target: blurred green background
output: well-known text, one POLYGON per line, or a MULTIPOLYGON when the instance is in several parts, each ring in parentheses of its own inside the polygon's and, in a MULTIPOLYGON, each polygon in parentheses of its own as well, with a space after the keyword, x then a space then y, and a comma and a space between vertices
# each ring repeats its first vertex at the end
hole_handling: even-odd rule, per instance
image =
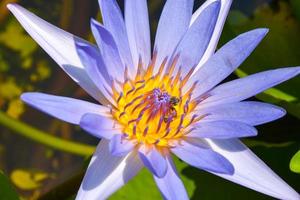
MULTIPOLYGON (((0 0, 0 158, 0 199, 6 200, 15 199, 72 199, 78 188, 90 156, 98 140, 85 133, 79 128, 57 120, 24 105, 19 98, 20 94, 25 91, 40 91, 48 93, 94 101, 71 80, 27 34, 6 8, 6 4, 10 2, 16 2, 48 21, 72 33, 93 42, 89 26, 89 19, 93 17, 101 20, 97 0, 53 0, 49 1, 37 0, 0 0)), ((219 45, 223 44, 235 36, 250 29, 261 27, 268 27, 270 31, 268 35, 257 49, 247 60, 228 80, 265 70, 279 67, 300 65, 300 0, 234 0, 219 45)), ((285 108, 288 112, 287 116, 275 122, 258 127, 259 131, 259 137, 247 139, 243 141, 277 173, 300 193, 300 78, 298 77, 259 95, 254 98, 279 105, 285 108)), ((212 175, 188 166, 179 160, 175 161, 191 199, 271 199, 271 198, 234 184, 212 175)), ((136 178, 110 198, 114 199, 162 199, 149 172, 142 170, 136 178)), ((149 11, 153 38, 163 4, 163 0, 148 0, 149 11)), ((195 0, 195 9, 199 7, 203 1, 195 0)), ((120 1, 121 8, 123 3, 120 1)))

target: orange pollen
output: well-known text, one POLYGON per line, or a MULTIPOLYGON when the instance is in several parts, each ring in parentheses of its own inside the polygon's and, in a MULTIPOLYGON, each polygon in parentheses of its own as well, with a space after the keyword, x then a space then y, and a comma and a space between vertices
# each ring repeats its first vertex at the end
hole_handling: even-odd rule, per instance
POLYGON ((194 68, 184 77, 180 77, 182 76, 180 68, 175 75, 174 70, 179 56, 176 56, 169 65, 166 58, 162 63, 157 73, 153 73, 154 66, 156 61, 156 55, 155 53, 147 69, 143 69, 141 59, 139 62, 137 73, 134 80, 130 79, 127 74, 127 70, 125 70, 124 83, 114 83, 119 85, 118 89, 113 86, 113 97, 117 105, 111 110, 113 117, 123 126, 123 132, 127 139, 134 140, 140 143, 165 147, 170 146, 171 141, 175 139, 179 139, 183 137, 191 131, 191 125, 201 119, 201 116, 197 116, 193 111, 199 102, 191 100, 192 93, 197 83, 196 83, 188 90, 183 94, 181 89, 190 77, 194 68))

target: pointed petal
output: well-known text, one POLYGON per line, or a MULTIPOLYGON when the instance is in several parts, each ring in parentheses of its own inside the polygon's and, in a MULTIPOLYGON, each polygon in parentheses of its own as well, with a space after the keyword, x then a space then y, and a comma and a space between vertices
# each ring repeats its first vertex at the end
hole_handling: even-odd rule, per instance
MULTIPOLYGON (((182 66, 182 73, 185 74, 193 67, 197 67, 196 66, 205 52, 207 47, 209 43, 214 30, 220 8, 220 3, 221 2, 217 1, 212 3, 204 9, 195 21, 187 31, 178 45, 173 56, 179 55, 179 59, 178 59, 176 67, 182 66)), ((177 71, 175 68, 174 72, 177 73, 177 71)))
POLYGON ((140 56, 145 68, 149 64, 151 56, 151 49, 150 32, 148 12, 147 4, 147 0, 141 0, 137 1, 133 0, 125 0, 125 20, 129 43, 135 68, 136 66, 137 68, 140 56))
POLYGON ((24 93, 21 95, 21 99, 28 104, 39 110, 64 121, 75 124, 79 124, 81 117, 86 113, 95 113, 102 116, 109 116, 110 114, 108 108, 103 106, 76 99, 58 96, 51 95, 40 93, 24 93))
POLYGON ((139 154, 140 158, 144 164, 154 175, 158 177, 162 177, 166 174, 167 170, 167 165, 166 158, 154 147, 150 149, 148 149, 144 146, 141 146, 139 150, 139 154))
POLYGON ((154 176, 154 178, 159 189, 164 199, 181 200, 187 200, 189 199, 187 193, 183 184, 176 170, 176 168, 173 162, 171 157, 170 156, 166 159, 168 167, 167 172, 165 176, 161 178, 154 176))
POLYGON ((206 122, 202 122, 202 121, 194 125, 194 130, 186 136, 189 137, 203 138, 220 139, 224 139, 235 138, 257 136, 257 131, 253 126, 247 125, 247 124, 235 121, 226 121, 222 121, 206 122))
POLYGON ((122 134, 116 134, 111 138, 109 146, 110 147, 110 151, 113 156, 122 156, 126 155, 133 150, 136 144, 132 141, 131 140, 127 140, 125 136, 122 134))
POLYGON ((232 40, 227 43, 210 58, 191 78, 183 90, 188 90, 194 82, 198 81, 199 82, 196 87, 193 94, 194 97, 197 97, 209 90, 219 83, 232 73, 252 52, 265 36, 269 30, 266 29, 257 29, 244 33, 238 36, 232 40))
POLYGON ((91 28, 94 36, 96 40, 102 56, 108 72, 112 78, 116 79, 120 81, 124 81, 124 78, 125 66, 122 61, 119 52, 117 45, 113 37, 109 31, 103 26, 95 20, 91 19, 91 28))
POLYGON ((100 7, 104 25, 106 29, 110 32, 117 45, 119 52, 123 62, 129 69, 133 75, 135 72, 135 67, 138 67, 133 65, 131 53, 129 45, 128 40, 126 29, 122 13, 116 1, 117 0, 99 0, 100 7))
POLYGON ((81 119, 79 124, 81 128, 88 132, 94 136, 99 138, 110 139, 115 135, 117 134, 121 134, 121 129, 117 122, 110 118, 112 116, 103 116, 96 114, 90 113, 88 113, 83 115, 81 119))
POLYGON ((168 0, 165 4, 159 22, 156 34, 154 49, 157 53, 158 57, 157 58, 156 67, 153 72, 157 72, 161 63, 166 57, 170 57, 181 39, 188 29, 192 13, 194 0, 168 0))
POLYGON ((241 102, 214 106, 197 110, 197 112, 200 116, 203 115, 207 115, 200 121, 204 122, 208 122, 222 120, 228 120, 241 122, 247 124, 254 126, 262 124, 273 121, 284 116, 287 113, 284 109, 274 105, 260 102, 250 101, 245 101, 241 102))
MULTIPOLYGON (((232 1, 233 0, 221 0, 221 7, 216 25, 212 36, 209 44, 205 52, 196 68, 197 71, 214 53, 220 38, 224 24, 226 20, 232 1)), ((192 16, 190 24, 190 26, 193 24, 196 19, 202 12, 207 6, 216 1, 219 1, 217 0, 207 0, 192 16)))
POLYGON ((71 34, 64 31, 52 25, 28 11, 22 7, 16 4, 8 4, 7 7, 15 16, 24 28, 41 47, 51 56, 54 60, 69 76, 92 96, 96 99, 102 103, 107 103, 103 98, 103 96, 89 77, 77 54, 75 46, 75 39, 84 42, 86 42, 71 34))
POLYGON ((288 68, 284 68, 266 71, 258 73, 242 78, 231 81, 220 85, 215 88, 211 91, 209 93, 211 96, 204 100, 201 104, 207 106, 222 104, 240 101, 246 99, 255 95, 265 90, 281 83, 296 76, 300 73, 300 67, 290 67, 288 68))
POLYGON ((190 165, 198 168, 201 169, 212 172, 217 172, 223 174, 233 174, 234 170, 234 169, 231 163, 224 157, 216 152, 215 152, 208 147, 204 144, 193 144, 184 140, 179 142, 175 147, 171 149, 172 152, 182 160, 190 165))
POLYGON ((238 140, 236 139, 230 139, 228 140, 207 140, 213 149, 215 151, 219 153, 228 159, 233 165, 235 170, 233 175, 215 174, 217 175, 241 185, 257 191, 274 197, 280 199, 300 200, 299 194, 295 191, 288 185, 279 177, 249 149, 238 140))
POLYGON ((115 103, 111 94, 113 93, 111 88, 112 82, 110 77, 106 69, 106 66, 103 61, 101 54, 94 48, 90 45, 76 41, 76 45, 77 51, 82 63, 84 64, 87 73, 94 83, 105 97, 106 101, 113 105, 115 105, 115 103))
POLYGON ((141 161, 140 161, 136 152, 129 153, 127 156, 121 157, 115 157, 110 154, 107 140, 101 140, 91 160, 88 168, 77 195, 76 200, 91 200, 106 199, 113 193, 120 188, 125 184, 138 173, 143 166, 141 161))

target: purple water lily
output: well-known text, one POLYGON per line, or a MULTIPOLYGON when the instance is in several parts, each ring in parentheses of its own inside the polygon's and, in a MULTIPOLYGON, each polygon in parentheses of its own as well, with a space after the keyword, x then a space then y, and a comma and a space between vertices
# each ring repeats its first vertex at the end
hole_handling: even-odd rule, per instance
POLYGON ((172 160, 172 154, 194 167, 207 171, 249 188, 280 199, 300 199, 299 194, 291 188, 246 147, 237 138, 255 136, 257 132, 254 126, 272 121, 285 115, 284 109, 265 103, 245 100, 300 73, 300 67, 292 67, 266 71, 224 83, 219 84, 247 58, 269 31, 263 28, 253 30, 242 34, 230 41, 215 52, 225 19, 231 4, 231 0, 208 0, 193 14, 193 0, 167 0, 160 18, 152 53, 151 48, 147 4, 147 0, 126 0, 124 18, 115 0, 99 0, 104 24, 91 19, 91 28, 98 46, 93 45, 62 30, 48 23, 16 4, 9 4, 8 7, 28 32, 61 67, 75 81, 102 105, 69 98, 37 93, 26 93, 21 96, 24 101, 42 111, 67 122, 79 125, 85 130, 101 140, 91 161, 77 195, 77 199, 105 199, 136 175, 144 166, 150 170, 164 199, 189 199, 172 160))

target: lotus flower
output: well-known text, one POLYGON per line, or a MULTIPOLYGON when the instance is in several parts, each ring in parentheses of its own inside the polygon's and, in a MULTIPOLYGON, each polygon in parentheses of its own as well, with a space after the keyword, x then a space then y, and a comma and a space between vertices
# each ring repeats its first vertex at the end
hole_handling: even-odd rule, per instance
POLYGON ((262 72, 224 83, 220 83, 229 75, 247 58, 268 32, 264 27, 241 34, 215 52, 225 19, 231 4, 231 0, 208 0, 193 14, 193 0, 166 0, 159 22, 152 53, 151 49, 147 5, 147 0, 126 0, 124 18, 115 0, 99 0, 104 23, 100 24, 95 20, 91 20, 91 29, 97 43, 97 47, 44 21, 17 4, 9 4, 8 7, 27 31, 70 77, 101 104, 96 104, 70 98, 38 93, 24 93, 21 98, 30 105, 61 120, 78 125, 91 134, 101 140, 87 170, 76 199, 105 199, 131 179, 144 167, 151 171, 155 181, 164 199, 189 199, 172 160, 172 153, 191 166, 206 171, 262 193, 281 199, 300 199, 299 195, 247 148, 238 138, 254 136, 258 133, 254 126, 272 121, 285 115, 284 109, 265 103, 245 100, 300 73, 300 67, 284 68, 262 72))

